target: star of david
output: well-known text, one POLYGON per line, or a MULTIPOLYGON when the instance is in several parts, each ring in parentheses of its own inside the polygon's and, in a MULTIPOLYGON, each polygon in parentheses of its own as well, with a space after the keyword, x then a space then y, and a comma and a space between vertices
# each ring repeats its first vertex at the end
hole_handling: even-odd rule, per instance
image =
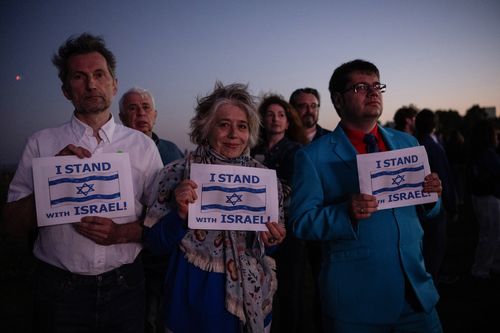
POLYGON ((83 185, 79 187, 77 185, 77 194, 82 194, 85 196, 90 192, 96 191, 94 189, 94 184, 92 184, 84 183, 83 185))
POLYGON ((226 199, 226 203, 231 203, 233 206, 237 203, 242 201, 242 194, 239 195, 235 193, 234 193, 230 196, 226 196, 227 200, 226 199))
POLYGON ((392 184, 397 185, 399 185, 405 181, 405 179, 404 175, 398 175, 398 176, 392 179, 392 184))

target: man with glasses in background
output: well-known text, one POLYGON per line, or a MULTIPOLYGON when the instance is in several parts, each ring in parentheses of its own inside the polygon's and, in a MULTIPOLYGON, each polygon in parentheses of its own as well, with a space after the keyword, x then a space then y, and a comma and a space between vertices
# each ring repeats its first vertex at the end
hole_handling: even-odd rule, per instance
POLYGON ((325 129, 318 125, 320 102, 320 97, 319 93, 316 89, 307 87, 305 88, 299 88, 292 93, 290 97, 290 103, 298 112, 301 118, 309 142, 313 141, 326 134, 332 132, 325 129))
MULTIPOLYGON (((443 332, 435 307, 439 297, 430 274, 426 272, 421 251, 422 231, 415 206, 378 210, 376 196, 359 193, 359 186, 356 155, 379 151, 394 150, 418 146, 416 139, 408 134, 379 126, 377 122, 382 113, 385 84, 380 83, 380 75, 376 66, 363 60, 355 60, 342 65, 335 70, 329 84, 330 97, 341 120, 335 130, 296 152, 292 195, 290 207, 290 221, 297 238, 321 241, 323 257, 319 281, 324 332, 347 333, 378 332, 419 332, 424 333, 443 332)), ((436 192, 440 197, 442 189, 439 177, 433 172, 424 178, 423 192, 436 192)), ((439 212, 440 203, 440 199, 434 204, 425 205, 429 217, 439 212)))
MULTIPOLYGON (((284 291, 282 294, 286 294, 287 300, 278 306, 287 308, 284 312, 291 314, 289 319, 281 332, 301 332, 307 330, 311 332, 321 332, 321 313, 319 296, 317 283, 321 260, 321 246, 320 242, 314 241, 306 241, 294 239, 292 250, 294 250, 293 261, 287 264, 286 269, 282 267, 282 271, 286 271, 289 278, 289 285, 293 292, 284 291), (311 294, 308 290, 304 292, 304 286, 311 285, 305 281, 312 275, 312 283, 313 289, 311 294)), ((318 90, 308 87, 296 89, 290 96, 289 102, 299 113, 304 130, 309 143, 331 132, 321 127, 318 123, 320 103, 320 96, 318 90)))

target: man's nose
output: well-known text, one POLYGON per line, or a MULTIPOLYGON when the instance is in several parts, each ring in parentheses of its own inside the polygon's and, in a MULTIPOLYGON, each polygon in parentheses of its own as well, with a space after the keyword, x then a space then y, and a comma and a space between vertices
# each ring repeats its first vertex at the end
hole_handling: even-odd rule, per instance
POLYGON ((90 75, 87 79, 87 89, 91 90, 94 89, 95 89, 96 85, 96 80, 91 76, 90 75))
POLYGON ((380 89, 369 85, 368 88, 367 95, 381 95, 382 93, 380 89))

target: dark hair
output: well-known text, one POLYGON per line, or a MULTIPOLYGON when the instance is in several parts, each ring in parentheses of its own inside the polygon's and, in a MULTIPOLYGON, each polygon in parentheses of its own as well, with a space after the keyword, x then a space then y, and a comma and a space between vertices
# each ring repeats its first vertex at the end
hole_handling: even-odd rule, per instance
POLYGON ((424 109, 417 113, 415 123, 415 127, 418 138, 424 135, 431 134, 434 129, 436 128, 437 124, 437 118, 433 111, 428 109, 424 109))
MULTIPOLYGON (((270 105, 275 104, 279 105, 285 110, 285 114, 289 124, 288 128, 285 133, 288 138, 292 140, 303 144, 307 144, 308 142, 300 117, 295 109, 287 102, 282 98, 284 97, 274 94, 270 94, 264 96, 262 101, 258 108, 259 114, 261 118, 261 123, 265 116, 268 109, 270 105)), ((265 128, 262 127, 260 133, 261 133, 260 138, 261 142, 265 142, 266 138, 265 139, 266 133, 265 128)))
POLYGON ((112 52, 106 48, 105 43, 102 37, 92 35, 88 33, 84 33, 78 36, 73 35, 68 38, 64 44, 59 47, 57 54, 53 54, 52 61, 59 71, 58 75, 64 86, 66 82, 68 74, 68 61, 71 56, 91 53, 96 52, 100 53, 105 59, 107 63, 108 69, 112 77, 115 78, 116 60, 112 52))
POLYGON ((394 116, 395 128, 395 129, 403 131, 405 127, 406 123, 406 119, 411 118, 416 116, 418 112, 417 110, 411 107, 400 107, 396 112, 394 116))
MULTIPOLYGON (((350 79, 350 75, 354 72, 359 72, 369 74, 374 74, 380 79, 379 69, 373 64, 367 61, 358 59, 345 63, 335 69, 333 73, 329 82, 329 89, 331 101, 335 106, 334 97, 334 93, 340 93, 344 92, 347 87, 346 86, 350 79)), ((337 114, 340 111, 336 110, 337 114)))
POLYGON ((295 90, 291 95, 289 99, 289 103, 294 107, 296 108, 297 107, 297 103, 296 101, 299 95, 303 93, 312 94, 315 96, 318 101, 318 104, 320 104, 320 95, 318 91, 316 89, 308 87, 304 87, 306 88, 300 88, 295 90))
POLYGON ((483 151, 489 148, 494 148, 495 142, 496 131, 495 126, 492 120, 488 119, 482 119, 477 122, 473 125, 470 137, 470 144, 472 153, 478 153, 483 151))

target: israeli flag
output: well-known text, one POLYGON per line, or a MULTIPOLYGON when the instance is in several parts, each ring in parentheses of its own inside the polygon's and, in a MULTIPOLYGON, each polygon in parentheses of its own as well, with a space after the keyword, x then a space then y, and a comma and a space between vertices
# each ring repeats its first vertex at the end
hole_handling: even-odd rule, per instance
POLYGON ((207 184, 202 186, 201 193, 201 212, 216 211, 245 212, 247 213, 266 212, 266 186, 258 186, 252 187, 240 186, 220 185, 207 184))
POLYGON ((88 202, 93 200, 106 201, 114 201, 121 198, 118 172, 113 173, 96 175, 92 175, 81 177, 81 175, 72 177, 67 175, 59 177, 50 178, 48 182, 49 186, 50 203, 51 207, 63 206, 69 203, 79 203, 88 202))
POLYGON ((422 187, 423 185, 422 179, 424 178, 424 164, 419 164, 412 167, 406 167, 398 168, 377 172, 371 172, 372 194, 376 195, 387 192, 391 193, 405 188, 413 189, 422 187))

